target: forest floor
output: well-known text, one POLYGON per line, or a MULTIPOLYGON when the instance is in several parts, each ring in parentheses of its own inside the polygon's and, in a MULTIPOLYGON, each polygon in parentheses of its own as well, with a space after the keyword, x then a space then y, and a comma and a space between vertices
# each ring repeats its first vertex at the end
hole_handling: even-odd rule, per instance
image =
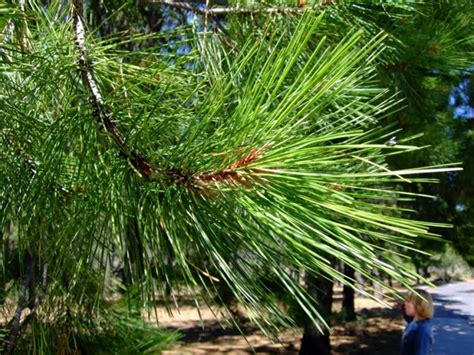
MULTIPOLYGON (((234 329, 223 329, 209 309, 201 309, 201 322, 198 312, 190 306, 180 307, 180 313, 171 317, 163 310, 159 310, 160 326, 172 330, 178 330, 183 334, 183 338, 170 349, 163 352, 162 355, 211 354, 252 354, 255 350, 256 354, 298 354, 303 330, 285 331, 279 334, 279 343, 273 342, 263 335, 256 326, 247 326, 243 328, 246 339, 241 336, 239 332, 234 329)), ((350 354, 385 354, 383 355, 399 354, 399 345, 404 322, 398 309, 385 308, 375 301, 358 295, 355 300, 355 307, 358 315, 356 321, 333 325, 331 336, 331 346, 333 355, 350 354)), ((340 311, 342 299, 341 290, 336 287, 334 298, 333 309, 334 313, 340 311)))

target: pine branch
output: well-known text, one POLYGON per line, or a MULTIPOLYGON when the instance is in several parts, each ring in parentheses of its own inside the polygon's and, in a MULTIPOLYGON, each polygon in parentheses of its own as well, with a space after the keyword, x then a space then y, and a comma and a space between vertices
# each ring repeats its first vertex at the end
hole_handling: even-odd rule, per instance
POLYGON ((93 108, 93 114, 99 124, 103 124, 107 132, 112 136, 120 151, 122 156, 126 157, 136 170, 146 177, 150 176, 152 172, 152 167, 145 157, 128 146, 124 136, 117 126, 111 114, 106 108, 101 94, 97 84, 93 76, 93 66, 87 58, 87 52, 85 44, 85 29, 81 18, 83 11, 83 0, 72 0, 74 27, 77 47, 79 51, 79 57, 77 61, 82 81, 90 93, 89 100, 93 108))
POLYGON ((202 15, 225 15, 229 14, 244 15, 268 14, 273 15, 288 15, 299 14, 309 10, 322 10, 329 5, 333 4, 333 0, 321 0, 318 5, 293 7, 287 6, 263 7, 256 7, 252 8, 248 7, 216 7, 208 8, 206 7, 202 8, 195 5, 190 2, 182 1, 179 2, 171 0, 149 0, 144 3, 163 5, 182 10, 190 11, 202 15))
POLYGON ((261 149, 252 151, 245 157, 238 160, 231 164, 224 170, 216 172, 211 171, 202 173, 197 175, 191 172, 185 172, 176 168, 171 168, 166 170, 154 169, 147 159, 130 147, 125 140, 124 136, 117 126, 112 117, 112 115, 107 109, 97 84, 93 76, 93 67, 86 55, 87 52, 85 44, 85 31, 81 16, 83 9, 83 0, 73 0, 73 14, 76 43, 79 53, 78 64, 81 77, 90 94, 89 100, 93 108, 93 114, 98 122, 103 125, 108 133, 110 133, 120 150, 122 156, 126 157, 134 167, 138 171, 145 177, 150 179, 163 178, 169 184, 176 183, 191 187, 199 188, 203 182, 236 182, 248 187, 251 185, 235 170, 251 163, 259 156, 262 151, 261 149))

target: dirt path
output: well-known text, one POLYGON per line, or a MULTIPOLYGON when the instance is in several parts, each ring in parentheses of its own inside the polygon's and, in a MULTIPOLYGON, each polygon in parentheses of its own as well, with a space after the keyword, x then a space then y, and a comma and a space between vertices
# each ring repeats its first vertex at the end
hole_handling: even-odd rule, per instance
MULTIPOLYGON (((164 355, 213 354, 253 354, 252 348, 259 354, 298 354, 302 330, 286 331, 279 335, 279 343, 275 343, 267 338, 255 327, 246 327, 244 331, 247 341, 235 330, 222 328, 209 310, 201 310, 202 324, 196 310, 190 307, 182 308, 179 315, 171 317, 164 313, 159 314, 161 326, 171 329, 178 329, 184 334, 184 338, 171 349, 163 352, 164 355)), ((384 355, 399 354, 399 342, 404 323, 397 310, 383 308, 375 301, 360 297, 355 299, 356 309, 359 315, 357 321, 335 326, 332 328, 331 342, 334 355, 347 354, 376 354, 383 353, 384 355)), ((340 300, 336 300, 333 311, 338 311, 340 307, 340 300)))

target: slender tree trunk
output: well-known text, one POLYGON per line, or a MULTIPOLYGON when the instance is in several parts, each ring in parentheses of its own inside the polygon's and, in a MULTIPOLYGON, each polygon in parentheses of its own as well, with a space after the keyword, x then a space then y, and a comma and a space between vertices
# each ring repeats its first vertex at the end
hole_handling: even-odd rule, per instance
MULTIPOLYGON (((416 272, 420 275, 421 275, 421 265, 420 261, 417 258, 413 258, 413 263, 415 267, 416 272)), ((416 280, 416 284, 419 285, 420 281, 420 280, 418 277, 416 280)))
POLYGON ((138 217, 134 215, 130 219, 127 225, 126 233, 125 237, 126 237, 127 252, 125 256, 124 269, 124 273, 125 279, 124 281, 127 286, 131 286, 135 281, 139 280, 143 277, 144 263, 143 254, 144 256, 144 251, 141 239, 140 238, 140 232, 138 222, 138 217))
MULTIPOLYGON (((342 309, 344 316, 344 321, 352 321, 356 319, 354 300, 354 295, 355 293, 353 288, 345 285, 343 287, 343 292, 342 309)), ((354 280, 355 275, 355 271, 350 265, 344 264, 344 274, 348 279, 354 280)))
POLYGON ((360 272, 355 272, 355 278, 357 282, 356 286, 359 291, 364 291, 365 287, 365 283, 364 278, 360 272))
MULTIPOLYGON (((424 265, 422 268, 423 273, 422 274, 423 277, 425 278, 429 278, 430 274, 428 269, 428 265, 424 265)), ((450 268, 453 270, 453 267, 450 268)))
POLYGON ((388 282, 390 287, 393 287, 393 280, 391 276, 388 276, 388 282))
MULTIPOLYGON (((382 287, 377 283, 374 282, 372 283, 374 291, 374 295, 377 300, 383 300, 382 287)), ((381 280, 382 279, 380 273, 377 269, 373 269, 372 272, 373 276, 374 275, 377 280, 381 280)))
MULTIPOLYGON (((307 291, 318 301, 318 309, 321 315, 327 320, 331 314, 331 310, 333 297, 333 281, 327 279, 322 277, 309 274, 307 274, 306 279, 307 291)), ((324 355, 328 355, 331 353, 330 348, 330 335, 328 330, 324 328, 324 324, 320 324, 320 326, 324 331, 321 333, 314 324, 309 322, 305 328, 303 337, 301 342, 300 355, 308 355, 313 354, 324 355)))
POLYGON ((0 273, 1 271, 0 278, 0 306, 4 304, 5 299, 6 295, 6 280, 7 282, 5 275, 6 275, 6 271, 4 268, 7 263, 7 261, 9 256, 8 249, 8 238, 4 238, 4 236, 1 229, 0 230, 0 242, 2 247, 3 255, 3 261, 2 259, 3 264, 0 264, 0 273))
POLYGON ((25 269, 23 277, 23 282, 19 293, 18 306, 17 306, 13 317, 8 325, 9 330, 6 336, 6 341, 5 346, 2 350, 4 354, 13 354, 14 351, 17 345, 17 341, 20 335, 22 326, 28 322, 32 317, 25 318, 22 325, 21 318, 24 309, 27 307, 33 312, 35 305, 35 294, 34 289, 35 285, 34 274, 34 261, 32 255, 29 251, 24 251, 24 267, 25 269))

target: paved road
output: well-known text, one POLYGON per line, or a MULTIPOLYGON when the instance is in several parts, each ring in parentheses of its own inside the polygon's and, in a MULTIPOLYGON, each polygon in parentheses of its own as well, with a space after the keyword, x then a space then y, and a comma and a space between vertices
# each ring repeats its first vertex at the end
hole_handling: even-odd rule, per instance
POLYGON ((453 283, 437 287, 436 289, 429 289, 433 296, 435 307, 435 315, 433 321, 434 340, 433 349, 433 355, 474 355, 474 279, 472 281, 453 283))

